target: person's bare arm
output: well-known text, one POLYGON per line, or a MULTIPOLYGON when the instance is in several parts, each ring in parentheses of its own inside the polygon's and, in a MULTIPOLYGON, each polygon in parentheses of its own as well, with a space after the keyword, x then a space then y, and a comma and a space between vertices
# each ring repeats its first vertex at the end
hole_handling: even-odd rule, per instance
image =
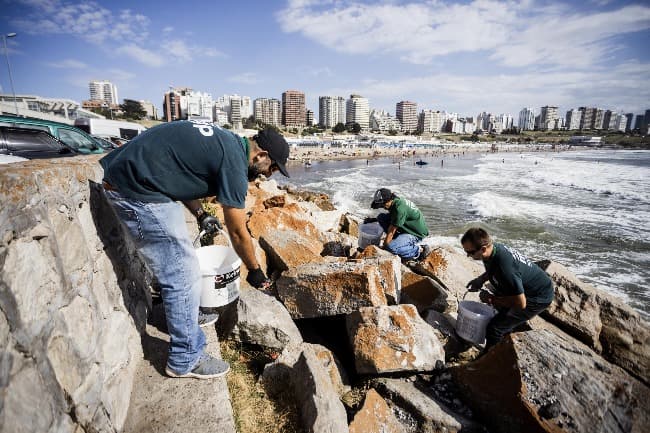
POLYGON ((223 206, 224 219, 233 247, 248 269, 253 270, 259 268, 260 266, 255 255, 255 252, 251 237, 246 226, 246 214, 245 210, 227 206, 223 206))
POLYGON ((526 299, 524 294, 518 294, 520 295, 504 296, 499 296, 489 295, 487 303, 496 307, 500 307, 511 308, 522 310, 526 308, 526 299))
POLYGON ((386 237, 384 243, 385 246, 389 245, 393 238, 397 230, 396 226, 390 225, 389 226, 386 237))
POLYGON ((197 210, 201 210, 203 209, 200 201, 198 200, 189 200, 191 201, 186 201, 182 202, 184 205, 194 216, 198 218, 199 216, 197 210))

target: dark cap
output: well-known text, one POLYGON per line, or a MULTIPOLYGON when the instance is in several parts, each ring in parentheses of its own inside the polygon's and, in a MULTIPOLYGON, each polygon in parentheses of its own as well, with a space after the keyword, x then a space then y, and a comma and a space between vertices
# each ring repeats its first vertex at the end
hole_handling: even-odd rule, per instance
POLYGON ((268 128, 256 134, 253 138, 259 146, 262 149, 268 152, 271 159, 278 166, 281 173, 286 177, 290 177, 285 166, 289 156, 289 146, 284 137, 272 128, 268 128))
POLYGON ((371 208, 378 209, 384 206, 384 204, 392 199, 394 195, 390 190, 385 188, 381 188, 375 192, 372 203, 371 204, 371 208))

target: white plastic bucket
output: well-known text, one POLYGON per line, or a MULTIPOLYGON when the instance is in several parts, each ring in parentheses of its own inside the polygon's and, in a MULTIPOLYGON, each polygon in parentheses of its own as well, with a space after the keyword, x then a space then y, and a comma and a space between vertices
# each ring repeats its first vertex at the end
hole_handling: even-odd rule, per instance
POLYGON ((485 341, 486 328, 489 322, 497 312, 490 306, 479 302, 471 301, 461 301, 459 305, 457 321, 456 322, 456 331, 459 336, 470 343, 481 344, 485 341))
POLYGON ((369 223, 359 225, 359 229, 358 248, 363 249, 370 245, 379 245, 383 230, 381 226, 378 222, 369 223))
POLYGON ((216 245, 212 245, 199 248, 196 251, 200 265, 202 290, 200 300, 200 306, 205 308, 225 306, 239 297, 240 277, 240 272, 241 260, 233 249, 229 247, 216 245))

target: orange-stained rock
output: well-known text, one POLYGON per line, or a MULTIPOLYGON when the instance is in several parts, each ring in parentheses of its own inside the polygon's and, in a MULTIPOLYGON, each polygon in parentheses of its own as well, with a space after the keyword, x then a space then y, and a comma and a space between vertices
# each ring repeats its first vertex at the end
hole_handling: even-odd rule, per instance
POLYGON ((458 307, 456 298, 447 292, 444 287, 432 278, 418 274, 403 266, 401 273, 401 298, 400 303, 415 305, 419 312, 429 309, 433 309, 440 312, 456 312, 458 307))
POLYGON ((320 231, 314 224, 310 222, 308 216, 304 214, 299 206, 295 203, 287 204, 283 207, 274 207, 253 213, 248 222, 248 228, 252 236, 259 239, 268 235, 276 231, 284 231, 288 230, 295 231, 306 237, 319 241, 323 240, 321 236, 320 231))
POLYGON ((251 217, 248 223, 248 227, 253 237, 259 239, 260 244, 267 254, 271 268, 282 271, 307 263, 324 261, 320 254, 323 250, 323 238, 318 228, 311 223, 304 214, 300 214, 300 209, 294 202, 281 207, 275 207, 255 212, 251 217))
POLYGON ((431 252, 423 261, 417 263, 414 268, 417 273, 431 277, 442 284, 452 295, 461 298, 466 292, 466 286, 469 281, 482 274, 485 270, 482 264, 468 258, 457 250, 450 246, 445 245, 434 249, 431 252))
POLYGON ((342 262, 332 262, 308 263, 288 270, 275 282, 280 298, 293 318, 309 318, 345 314, 355 311, 361 307, 383 305, 387 303, 381 276, 377 266, 360 261, 342 262))
POLYGON ((274 207, 284 207, 286 204, 286 199, 285 195, 278 195, 269 198, 263 201, 263 204, 266 209, 274 207))
POLYGON ((369 245, 359 253, 356 257, 357 258, 361 259, 377 257, 393 256, 393 254, 375 245, 369 245))
POLYGON ((445 355, 442 345, 429 325, 419 316, 416 308, 411 305, 399 305, 397 306, 365 307, 347 316, 348 335, 354 351, 356 371, 361 374, 371 374, 407 371, 428 371, 436 369, 436 363, 444 363, 445 355))
POLYGON ((405 429, 399 422, 388 405, 380 395, 372 387, 367 393, 363 406, 356 414, 349 427, 350 433, 405 433, 405 429))

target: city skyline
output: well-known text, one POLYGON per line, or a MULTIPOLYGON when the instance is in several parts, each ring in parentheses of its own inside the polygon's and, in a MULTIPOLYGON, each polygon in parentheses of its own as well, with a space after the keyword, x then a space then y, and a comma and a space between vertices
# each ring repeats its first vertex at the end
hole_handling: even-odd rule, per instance
MULTIPOLYGON (((419 109, 439 109, 471 116, 483 111, 516 115, 522 107, 558 106, 560 113, 581 106, 598 106, 617 111, 642 113, 650 100, 650 52, 650 8, 640 3, 602 0, 575 4, 568 2, 505 2, 479 1, 458 3, 385 1, 381 2, 313 1, 253 2, 253 8, 233 4, 213 5, 189 2, 176 9, 145 1, 130 9, 127 2, 72 2, 56 0, 0 0, 6 12, 0 19, 2 33, 17 32, 17 36, 7 40, 16 93, 87 100, 89 81, 108 80, 116 85, 122 98, 150 100, 161 110, 163 97, 170 87, 188 87, 217 96, 236 93, 254 98, 280 98, 283 92, 293 89, 306 93, 306 107, 316 113, 320 96, 361 95, 369 100, 371 108, 395 113, 395 103, 405 100, 415 101, 419 109)), ((0 70, 2 93, 10 91, 6 67, 0 70)))

